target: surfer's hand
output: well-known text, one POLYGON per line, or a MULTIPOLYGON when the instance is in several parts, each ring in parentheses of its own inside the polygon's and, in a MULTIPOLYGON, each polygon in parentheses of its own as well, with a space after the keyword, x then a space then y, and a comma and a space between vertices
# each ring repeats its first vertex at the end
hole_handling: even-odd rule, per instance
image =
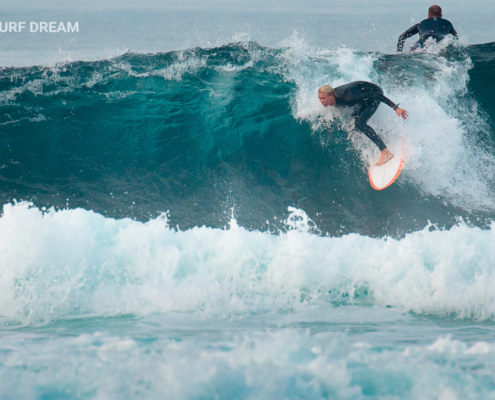
POLYGON ((402 109, 398 107, 395 110, 396 114, 400 117, 402 117, 405 121, 409 116, 408 111, 404 110, 406 109, 402 109))

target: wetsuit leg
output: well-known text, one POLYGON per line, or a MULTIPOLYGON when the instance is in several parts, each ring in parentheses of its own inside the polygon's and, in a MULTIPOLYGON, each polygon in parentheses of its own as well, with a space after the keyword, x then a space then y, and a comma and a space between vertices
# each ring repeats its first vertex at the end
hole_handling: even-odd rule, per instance
POLYGON ((380 103, 379 99, 374 101, 365 101, 353 115, 355 119, 355 128, 363 133, 382 151, 387 148, 386 146, 379 136, 376 133, 367 123, 368 121, 376 111, 380 103))

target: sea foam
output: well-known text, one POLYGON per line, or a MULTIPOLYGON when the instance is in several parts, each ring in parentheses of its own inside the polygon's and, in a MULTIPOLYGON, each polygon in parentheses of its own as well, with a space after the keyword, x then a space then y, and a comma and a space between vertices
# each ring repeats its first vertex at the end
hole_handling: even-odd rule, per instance
POLYGON ((128 219, 114 220, 84 209, 42 211, 26 203, 6 204, 0 222, 0 313, 3 324, 42 324, 56 319, 86 316, 147 315, 151 313, 192 313, 204 318, 235 318, 254 314, 306 310, 330 303, 335 305, 358 303, 398 307, 404 311, 482 320, 495 318, 495 265, 494 230, 469 227, 461 222, 450 230, 437 230, 433 225, 407 235, 402 239, 374 238, 353 234, 337 237, 326 237, 310 232, 302 210, 294 209, 291 223, 295 229, 279 234, 245 230, 233 221, 227 230, 202 227, 181 231, 169 227, 166 213, 145 223, 128 219))

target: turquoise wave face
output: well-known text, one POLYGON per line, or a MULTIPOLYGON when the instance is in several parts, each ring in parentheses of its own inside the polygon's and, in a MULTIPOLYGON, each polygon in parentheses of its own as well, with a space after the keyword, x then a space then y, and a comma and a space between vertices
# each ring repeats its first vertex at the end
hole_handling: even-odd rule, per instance
POLYGON ((1 201, 29 200, 39 207, 74 208, 79 207, 113 217, 130 217, 145 221, 169 209, 171 225, 186 228, 198 226, 224 227, 233 212, 242 227, 264 230, 284 230, 288 205, 306 210, 323 234, 338 235, 355 232, 371 235, 399 235, 422 228, 429 222, 451 227, 459 216, 474 225, 485 226, 494 215, 494 173, 493 128, 494 104, 489 95, 493 68, 493 44, 456 48, 446 48, 414 55, 388 56, 358 53, 343 48, 333 52, 293 47, 276 49, 264 48, 253 42, 208 49, 199 48, 162 54, 126 54, 111 60, 66 63, 48 67, 5 68, 0 71, 0 124, 2 131, 0 150, 1 201), (354 80, 369 80, 379 83, 389 97, 411 112, 409 123, 400 122, 384 104, 370 122, 393 149, 401 135, 408 146, 408 159, 400 180, 385 192, 375 192, 368 183, 366 168, 378 154, 366 138, 354 132, 345 111, 339 114, 318 104, 316 89, 325 83, 335 86, 354 80))

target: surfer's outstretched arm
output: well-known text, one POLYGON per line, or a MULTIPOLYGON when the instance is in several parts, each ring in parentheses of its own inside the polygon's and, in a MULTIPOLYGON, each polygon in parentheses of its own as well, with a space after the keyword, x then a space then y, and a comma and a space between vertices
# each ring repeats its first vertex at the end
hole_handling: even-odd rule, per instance
POLYGON ((373 92, 365 93, 361 94, 355 95, 352 97, 353 103, 357 104, 370 100, 378 100, 376 101, 382 102, 386 104, 390 107, 394 109, 398 106, 392 101, 385 96, 381 92, 377 91, 373 92))
POLYGON ((398 116, 403 118, 404 120, 409 117, 408 113, 405 109, 401 109, 398 104, 396 104, 381 93, 379 92, 373 92, 369 93, 354 96, 355 101, 362 101, 373 100, 373 99, 386 104, 394 110, 398 116))
POLYGON ((402 52, 404 43, 406 39, 417 34, 419 34, 419 23, 417 23, 399 36, 397 47, 397 53, 402 52))

